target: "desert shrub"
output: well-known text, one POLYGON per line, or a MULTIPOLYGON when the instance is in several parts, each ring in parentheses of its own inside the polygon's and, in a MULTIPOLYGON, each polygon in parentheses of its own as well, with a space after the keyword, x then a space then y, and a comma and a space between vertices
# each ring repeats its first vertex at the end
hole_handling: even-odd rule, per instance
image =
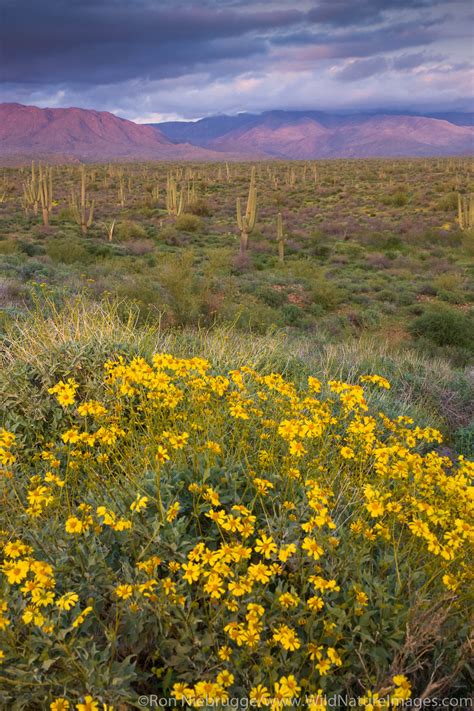
POLYGON ((445 212, 452 212, 457 211, 458 205, 458 194, 456 191, 452 191, 442 196, 439 200, 438 205, 439 209, 445 212))
POLYGON ((31 257, 44 254, 46 253, 45 247, 41 244, 33 242, 28 242, 19 242, 19 247, 22 252, 28 256, 31 257))
POLYGON ((231 272, 237 275, 243 273, 250 271, 252 267, 252 263, 250 257, 248 253, 241 253, 239 252, 232 257, 231 264, 231 272))
POLYGON ((351 312, 348 317, 351 324, 358 329, 373 329, 380 325, 380 312, 378 308, 374 306, 358 310, 357 312, 351 312))
POLYGON ((41 282, 47 279, 54 277, 54 266, 32 259, 25 262, 27 263, 22 264, 18 271, 18 277, 24 281, 36 280, 41 282))
POLYGON ((474 318, 472 312, 466 313, 456 309, 446 306, 430 306, 425 312, 412 322, 410 329, 413 335, 424 338, 438 346, 452 346, 474 351, 474 318))
POLYGON ((124 242, 123 245, 127 250, 131 254, 135 256, 142 256, 153 252, 154 248, 154 244, 153 240, 147 239, 138 239, 128 242, 124 242))
POLYGON ((221 319, 226 322, 230 321, 235 324, 237 328, 247 333, 265 335, 273 332, 279 327, 283 325, 281 310, 260 302, 249 299, 242 302, 237 302, 234 300, 226 299, 221 308, 221 319))
POLYGON ((309 252, 314 256, 320 259, 327 259, 331 253, 332 250, 327 238, 322 234, 318 232, 310 236, 308 240, 308 244, 309 252))
POLYGON ((456 430, 453 437, 455 450, 460 454, 470 458, 474 458, 474 420, 467 425, 456 430))
POLYGON ((188 239, 179 234, 175 226, 176 225, 167 225, 158 232, 157 239, 162 242, 170 246, 181 246, 186 243, 188 239))
POLYGON ((9 255, 14 254, 20 251, 19 246, 17 241, 13 239, 7 239, 5 240, 0 240, 0 255, 9 255))
MULTIPOLYGON (((349 383, 338 380, 297 383, 277 373, 259 373, 249 365, 223 370, 200 357, 180 358, 159 351, 149 358, 114 352, 91 379, 70 360, 63 379, 39 386, 49 408, 47 443, 40 420, 0 432, 0 448, 5 476, 1 479, 2 579, 2 695, 9 707, 46 709, 58 697, 78 705, 87 696, 112 705, 136 704, 139 696, 150 694, 216 702, 230 697, 291 699, 306 694, 389 694, 394 702, 421 695, 437 680, 439 690, 468 692, 469 541, 472 533, 469 485, 473 465, 463 460, 453 463, 436 451, 443 439, 437 430, 382 413, 369 399, 391 387, 383 377, 369 374, 349 383)), ((9 409, 8 418, 14 424, 16 411, 9 409)))
POLYGON ((115 226, 114 239, 120 242, 127 242, 135 240, 142 240, 147 238, 147 233, 143 226, 136 222, 129 220, 120 222, 115 226))
POLYGON ((310 296, 312 302, 321 306, 326 310, 332 310, 342 301, 342 293, 338 286, 327 279, 326 277, 318 276, 314 284, 311 285, 310 296))
POLYGON ((305 313, 302 308, 292 303, 288 303, 283 305, 281 309, 282 316, 284 320, 285 324, 292 326, 297 326, 301 325, 305 318, 305 313))
POLYGON ((201 198, 196 201, 192 203, 188 206, 189 213, 202 217, 209 216, 211 215, 211 209, 209 205, 205 200, 201 198))
POLYGON ((55 262, 70 264, 78 262, 85 263, 89 261, 91 256, 86 248, 79 238, 61 238, 49 240, 46 246, 46 254, 55 262))
POLYGON ((466 295, 462 288, 463 286, 463 282, 462 275, 458 273, 446 273, 437 276, 433 281, 433 285, 439 298, 452 303, 462 303, 465 299, 466 295))
POLYGON ((391 261, 389 257, 385 254, 377 252, 373 252, 367 255, 366 260, 367 265, 375 269, 388 269, 391 265, 391 261))
POLYGON ((59 210, 57 214, 57 218, 59 222, 74 222, 75 220, 73 212, 71 208, 69 207, 64 207, 59 210))
POLYGON ((160 273, 160 282, 165 292, 168 305, 172 313, 175 322, 181 326, 198 322, 208 311, 206 306, 210 291, 210 282, 195 272, 194 253, 189 251, 182 253, 179 259, 174 259, 167 262, 160 273))
POLYGON ((474 232, 469 233, 465 232, 462 239, 461 246, 465 254, 471 256, 469 257, 474 257, 474 232))
POLYGON ((202 220, 195 214, 184 213, 177 217, 175 223, 176 229, 186 232, 197 232, 202 230, 203 224, 202 220))
POLYGON ((403 191, 397 191, 393 196, 391 200, 392 204, 397 207, 401 207, 405 206, 408 202, 408 195, 403 191))
POLYGON ((273 288, 270 286, 263 286, 257 289, 256 294, 263 302, 270 306, 275 307, 280 307, 287 302, 287 296, 284 290, 280 289, 273 288))

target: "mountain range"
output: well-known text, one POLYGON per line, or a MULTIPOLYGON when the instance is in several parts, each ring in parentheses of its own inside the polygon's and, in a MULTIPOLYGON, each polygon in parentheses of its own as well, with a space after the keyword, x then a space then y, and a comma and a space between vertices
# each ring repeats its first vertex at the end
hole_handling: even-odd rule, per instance
POLYGON ((315 111, 270 111, 259 114, 242 113, 235 116, 219 115, 195 121, 166 122, 158 124, 138 124, 107 112, 76 108, 59 108, 51 109, 11 103, 0 105, 0 159, 2 163, 20 162, 32 158, 48 158, 56 161, 171 160, 201 161, 251 159, 297 159, 416 156, 472 155, 474 146, 473 114, 452 113, 420 115, 379 112, 368 114, 333 114, 315 111))
POLYGON ((153 125, 171 140, 178 142, 186 141, 204 148, 221 151, 252 151, 272 158, 300 159, 350 157, 459 155, 472 153, 474 146, 473 114, 438 114, 425 116, 387 113, 340 115, 313 111, 302 112, 289 111, 270 111, 258 115, 245 113, 234 116, 218 116, 205 118, 195 122, 170 122, 153 125))

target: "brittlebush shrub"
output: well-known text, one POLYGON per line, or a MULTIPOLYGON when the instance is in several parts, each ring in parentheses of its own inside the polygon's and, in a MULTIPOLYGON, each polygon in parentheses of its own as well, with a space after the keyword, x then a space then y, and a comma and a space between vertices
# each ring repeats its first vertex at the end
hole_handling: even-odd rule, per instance
POLYGON ((469 544, 473 537, 469 483, 474 467, 461 457, 455 463, 435 451, 442 437, 435 429, 418 427, 407 417, 390 418, 367 405, 371 389, 391 387, 383 377, 363 376, 357 385, 334 381, 323 384, 311 376, 303 389, 278 374, 261 375, 248 367, 217 373, 205 359, 156 354, 149 363, 139 356, 105 362, 104 375, 86 396, 79 369, 43 392, 54 408, 47 440, 39 425, 0 431, 0 458, 2 468, 0 645, 2 704, 13 709, 136 707, 138 697, 153 693, 197 706, 239 697, 279 709, 292 698, 303 697, 311 709, 325 709, 319 694, 351 694, 369 708, 373 694, 389 695, 394 703, 422 693, 437 680, 444 680, 435 689, 461 690, 468 655, 466 610, 469 591, 469 544))

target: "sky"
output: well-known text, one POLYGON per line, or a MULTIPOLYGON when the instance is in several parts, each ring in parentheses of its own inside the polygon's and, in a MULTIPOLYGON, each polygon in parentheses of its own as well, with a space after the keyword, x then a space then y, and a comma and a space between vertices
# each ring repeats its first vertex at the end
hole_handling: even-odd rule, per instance
POLYGON ((383 109, 421 111, 472 110, 474 81, 473 63, 474 5, 471 0, 271 0, 262 3, 249 0, 69 0, 0 0, 0 102, 16 102, 44 107, 75 106, 105 110, 139 122, 185 119, 189 120, 220 113, 257 112, 274 109, 344 111, 383 109))

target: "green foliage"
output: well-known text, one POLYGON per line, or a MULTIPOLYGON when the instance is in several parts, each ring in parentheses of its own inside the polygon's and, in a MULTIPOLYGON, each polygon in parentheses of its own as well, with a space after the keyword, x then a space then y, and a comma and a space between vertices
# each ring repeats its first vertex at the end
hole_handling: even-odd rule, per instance
POLYGON ((326 310, 333 310, 342 300, 343 296, 341 291, 338 286, 322 275, 316 277, 315 283, 311 287, 310 295, 312 302, 321 306, 326 310))
POLYGON ((200 319, 206 315, 209 292, 209 284, 203 277, 196 274, 194 262, 195 258, 193 252, 189 250, 180 254, 179 258, 168 261, 160 271, 160 283, 165 291, 167 304, 171 311, 173 321, 182 326, 198 323, 200 319))
POLYGON ((19 251, 19 246, 16 240, 12 239, 0 240, 0 254, 6 255, 10 255, 14 254, 19 251))
POLYGON ((117 224, 114 231, 114 239, 119 242, 138 240, 146 239, 147 233, 143 226, 136 222, 131 220, 126 220, 117 224))
POLYGON ((424 338, 438 346, 454 346, 474 352, 474 316, 472 312, 465 313, 459 310, 446 306, 437 305, 429 308, 411 324, 410 328, 413 335, 424 338))
POLYGON ((90 259, 90 255, 87 249, 79 240, 70 238, 62 238, 60 237, 53 240, 48 241, 46 248, 47 255, 56 263, 73 264, 78 262, 81 263, 87 263, 90 259))
POLYGON ((176 230, 180 230, 186 232, 201 232, 203 227, 203 223, 201 219, 196 214, 183 213, 176 218, 175 224, 176 230))

